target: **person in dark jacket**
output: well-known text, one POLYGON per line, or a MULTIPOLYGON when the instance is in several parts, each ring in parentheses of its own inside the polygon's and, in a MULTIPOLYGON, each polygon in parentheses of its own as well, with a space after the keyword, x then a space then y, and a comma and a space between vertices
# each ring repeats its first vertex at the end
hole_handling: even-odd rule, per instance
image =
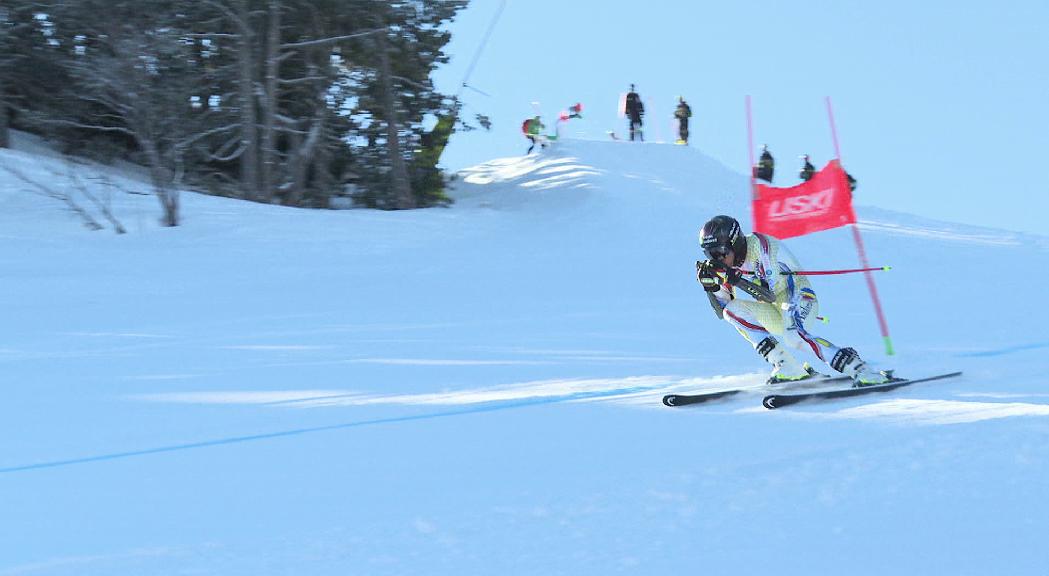
POLYGON ((643 126, 642 118, 644 114, 644 107, 640 97, 635 90, 635 85, 631 83, 631 91, 626 95, 625 106, 625 110, 630 122, 630 140, 633 141, 636 133, 640 140, 644 142, 642 124, 643 126))
MULTIPOLYGON (((814 175, 816 171, 815 167, 811 163, 810 156, 806 154, 801 157, 804 162, 803 166, 799 173, 801 180, 805 182, 809 181, 814 175)), ((855 191, 857 184, 857 180, 852 175, 845 171, 845 173, 848 183, 850 189, 850 193, 855 191)))
POLYGON ((768 144, 762 146, 762 152, 758 164, 754 167, 753 172, 754 177, 757 179, 763 180, 771 184, 773 180, 774 168, 774 159, 768 149, 768 144))
POLYGON ((816 171, 815 167, 813 165, 810 161, 810 157, 807 153, 801 157, 803 160, 803 166, 799 172, 799 176, 803 182, 808 182, 812 178, 816 171))
POLYGON ((678 144, 687 144, 689 136, 689 119, 692 115, 690 107, 681 95, 679 98, 679 102, 673 116, 678 120, 678 129, 679 133, 678 144))

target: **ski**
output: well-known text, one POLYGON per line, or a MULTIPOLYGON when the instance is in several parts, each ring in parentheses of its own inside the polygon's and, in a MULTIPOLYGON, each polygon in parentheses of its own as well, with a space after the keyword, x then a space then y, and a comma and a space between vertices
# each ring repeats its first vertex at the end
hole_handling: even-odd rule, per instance
MULTIPOLYGON (((726 398, 748 391, 767 389, 768 383, 758 386, 723 390, 696 394, 668 394, 663 397, 663 404, 670 407, 675 407, 698 404, 726 398)), ((796 386, 811 386, 850 380, 849 376, 838 376, 832 377, 825 377, 809 378, 785 384, 796 386)))
POLYGON ((934 376, 915 379, 893 379, 886 383, 881 384, 815 392, 791 394, 775 394, 764 396, 763 405, 770 410, 810 400, 828 400, 875 393, 887 392, 908 385, 960 376, 962 372, 958 371, 934 376))
POLYGON ((745 389, 729 389, 715 392, 696 394, 670 394, 663 397, 663 404, 670 407, 674 407, 697 404, 724 398, 741 393, 745 389))

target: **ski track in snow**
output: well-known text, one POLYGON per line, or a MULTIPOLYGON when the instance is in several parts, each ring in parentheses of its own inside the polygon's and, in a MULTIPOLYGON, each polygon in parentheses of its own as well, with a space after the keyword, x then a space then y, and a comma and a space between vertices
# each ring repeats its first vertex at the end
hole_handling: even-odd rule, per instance
POLYGON ((116 561, 145 558, 171 556, 177 553, 174 549, 166 548, 151 548, 149 549, 134 549, 121 553, 87 556, 63 556, 37 562, 18 565, 0 569, 0 576, 21 576, 47 572, 53 570, 85 569, 93 565, 111 563, 116 561))
MULTIPOLYGON (((213 404, 266 404, 300 408, 377 405, 381 404, 410 406, 425 405, 444 405, 451 406, 542 399, 560 400, 564 401, 622 396, 636 393, 640 390, 665 389, 671 378, 659 376, 642 376, 617 379, 588 379, 548 380, 484 388, 436 393, 381 395, 352 391, 223 391, 184 393, 171 393, 130 396, 132 400, 163 402, 213 404)), ((673 386, 695 387, 696 380, 689 380, 673 386)), ((722 378, 705 382, 724 382, 722 378)))
POLYGON ((127 399, 149 402, 158 402, 192 404, 261 405, 298 402, 306 402, 318 399, 332 397, 348 397, 356 394, 347 391, 331 390, 288 390, 284 391, 218 391, 132 395, 127 399))
MULTIPOLYGON (((110 452, 60 460, 51 460, 0 467, 0 474, 23 473, 29 471, 127 459, 138 457, 262 441, 363 427, 398 424, 455 417, 473 414, 508 410, 576 400, 582 400, 627 394, 652 388, 660 378, 650 377, 615 381, 635 385, 629 388, 606 389, 603 381, 548 382, 539 384, 540 388, 547 386, 552 387, 548 394, 507 390, 503 391, 481 390, 443 394, 414 394, 356 399, 354 394, 303 400, 276 400, 280 395, 259 396, 252 392, 245 396, 235 393, 229 395, 241 403, 246 399, 257 400, 264 397, 270 405, 305 404, 309 406, 347 403, 359 406, 380 404, 449 405, 454 407, 442 410, 393 416, 361 419, 334 424, 288 429, 175 444, 171 444, 118 452, 110 452), (575 390, 566 396, 565 389, 575 390)), ((222 393, 206 395, 202 399, 224 403, 222 393)), ((202 398, 189 394, 194 403, 200 404, 202 398)), ((152 399, 149 394, 138 398, 152 399)))
POLYGON ((994 349, 958 353, 957 357, 968 357, 973 358, 999 356, 1020 352, 1045 348, 1049 348, 1049 342, 1039 342, 1027 344, 1010 346, 994 349))
POLYGON ((255 351, 280 351, 284 352, 291 351, 309 351, 330 350, 336 347, 329 345, 294 345, 290 344, 280 345, 272 344, 274 345, 233 345, 220 347, 221 349, 232 350, 255 351))
MULTIPOLYGON (((893 423, 923 425, 949 425, 969 423, 1006 418, 1049 416, 1049 404, 980 402, 945 400, 928 400, 899 398, 880 401, 863 405, 822 412, 812 412, 792 411, 791 416, 816 419, 886 420, 893 423)), ((789 410, 784 407, 779 412, 789 410)))
POLYGON ((94 338, 129 338, 152 339, 161 339, 174 338, 174 336, 161 334, 139 333, 127 332, 129 333, 117 332, 69 332, 57 334, 60 336, 70 336, 94 338))
POLYGON ((861 230, 867 232, 874 232, 916 237, 925 237, 945 241, 998 246, 1017 246, 1023 243, 1017 234, 1007 233, 966 233, 944 229, 926 228, 909 225, 902 225, 860 220, 857 224, 861 230))
MULTIPOLYGON (((767 413, 760 405, 760 397, 769 391, 763 380, 764 374, 747 374, 736 376, 685 379, 663 376, 644 376, 614 379, 552 380, 439 393, 378 395, 360 391, 319 390, 251 391, 222 391, 156 394, 131 396, 130 400, 197 404, 264 405, 305 409, 381 405, 424 406, 457 406, 530 400, 610 402, 637 407, 665 410, 661 400, 663 395, 673 393, 690 393, 736 388, 744 388, 744 394, 727 402, 718 402, 699 407, 674 408, 677 412, 723 411, 716 406, 730 406, 737 413, 767 413), (740 401, 751 405, 739 409, 740 401)), ((874 419, 900 423, 927 425, 957 424, 1012 417, 1049 416, 1049 405, 1017 402, 982 402, 951 400, 892 399, 872 402, 859 406, 835 408, 841 402, 813 402, 777 411, 790 417, 840 419, 874 419), (806 406, 819 408, 820 412, 805 411, 806 406)), ((1035 395, 958 394, 963 397, 983 396, 996 398, 1039 397, 1035 395)))

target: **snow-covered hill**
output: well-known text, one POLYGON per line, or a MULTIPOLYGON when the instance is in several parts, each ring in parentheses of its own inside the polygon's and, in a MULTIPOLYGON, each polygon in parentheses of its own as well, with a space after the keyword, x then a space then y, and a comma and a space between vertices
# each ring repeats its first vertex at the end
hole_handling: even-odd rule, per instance
MULTIPOLYGON (((886 358, 862 276, 819 277, 814 283, 829 324, 811 327, 817 334, 858 348, 875 363, 911 376, 963 369, 964 377, 871 397, 766 412, 755 394, 693 409, 665 409, 662 394, 759 383, 767 369, 745 342, 711 312, 694 279, 698 228, 713 214, 730 212, 749 222, 747 180, 690 147, 565 140, 538 156, 498 159, 462 172, 455 183, 453 208, 403 212, 297 210, 184 193, 184 226, 162 229, 157 205, 136 171, 71 163, 21 134, 14 150, 0 150, 0 326, 0 423, 6 440, 0 453, 0 574, 175 574, 767 574, 1044 574, 1041 544, 1049 530, 1049 400, 1047 311, 1035 297, 1049 270, 1049 242, 1045 237, 938 222, 877 208, 877 190, 858 190, 860 226, 872 264, 893 266, 877 282, 898 355, 886 358), (11 174, 5 165, 99 213, 74 182, 108 202, 129 234, 87 230, 65 204, 11 174)), ((838 229, 788 241, 809 268, 856 266, 850 233, 838 229)))

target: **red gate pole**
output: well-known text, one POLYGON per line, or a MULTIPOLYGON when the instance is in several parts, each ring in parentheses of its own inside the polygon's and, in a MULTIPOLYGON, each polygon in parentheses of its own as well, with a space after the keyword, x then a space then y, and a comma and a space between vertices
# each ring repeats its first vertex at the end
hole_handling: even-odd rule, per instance
MULTIPOLYGON (((879 299, 873 275, 869 270, 864 272, 874 306, 887 355, 893 355, 894 351, 886 320, 879 299)), ((841 164, 841 156, 830 96, 825 98, 836 158, 841 164)), ((868 268, 869 266, 863 242, 857 224, 853 221, 851 228, 862 268, 868 268)))
POLYGON ((752 226, 756 226, 758 220, 757 207, 757 202, 758 198, 757 191, 757 186, 754 172, 755 168, 754 156, 753 127, 751 101, 750 94, 745 97, 745 108, 747 125, 748 143, 749 172, 752 196, 752 226))

